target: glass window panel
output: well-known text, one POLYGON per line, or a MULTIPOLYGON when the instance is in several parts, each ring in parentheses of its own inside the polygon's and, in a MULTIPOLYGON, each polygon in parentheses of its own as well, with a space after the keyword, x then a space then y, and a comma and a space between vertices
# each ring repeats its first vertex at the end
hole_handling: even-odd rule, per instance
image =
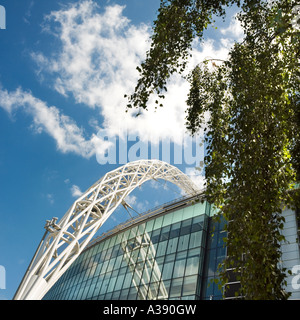
POLYGON ((212 249, 217 247, 218 242, 218 238, 217 233, 214 233, 210 235, 210 237, 209 242, 210 240, 210 246, 208 246, 212 249))
POLYGON ((156 218, 155 221, 154 228, 153 228, 154 230, 158 229, 162 227, 163 217, 158 217, 160 218, 156 218))
POLYGON ((126 242, 128 243, 125 243, 126 246, 129 251, 133 250, 135 246, 135 239, 131 239, 126 242))
POLYGON ((173 279, 172 282, 170 290, 170 298, 180 297, 181 296, 181 292, 183 280, 183 278, 176 278, 178 279, 173 279))
POLYGON ((99 263, 99 261, 101 257, 101 253, 97 253, 94 257, 94 261, 98 263, 99 263))
POLYGON ((157 298, 159 286, 159 282, 153 282, 155 283, 150 283, 148 293, 148 298, 149 300, 153 300, 157 298))
POLYGON ((173 213, 173 218, 172 223, 176 223, 182 221, 183 210, 181 209, 178 210, 173 213))
POLYGON ((104 274, 106 271, 108 264, 109 261, 105 261, 102 266, 102 268, 100 274, 104 274))
POLYGON ((100 242, 98 246, 98 252, 103 250, 103 247, 104 243, 102 242, 100 242))
POLYGON ((143 236, 142 241, 144 243, 148 243, 146 244, 150 243, 151 239, 150 241, 150 237, 149 233, 145 233, 143 236))
POLYGON ((80 287, 78 294, 76 299, 80 300, 82 296, 84 289, 84 287, 80 287))
POLYGON ((119 271, 119 270, 114 268, 112 272, 112 275, 113 277, 118 275, 119 271))
POLYGON ((151 247, 149 248, 146 246, 144 247, 142 247, 139 251, 139 253, 137 261, 146 261, 144 260, 148 257, 150 257, 152 252, 151 247), (148 252, 149 249, 149 253, 148 252))
POLYGON ((140 285, 138 289, 138 299, 141 300, 145 300, 147 299, 148 287, 147 285, 140 285))
POLYGON ((166 214, 164 217, 162 226, 164 227, 165 226, 171 225, 173 216, 173 213, 168 213, 170 214, 166 214))
POLYGON ((97 252, 97 246, 93 246, 90 250, 91 250, 92 254, 91 253, 92 256, 96 254, 97 252))
POLYGON ((98 264, 94 274, 95 277, 98 276, 102 267, 102 264, 98 264))
POLYGON ((140 268, 136 269, 135 269, 133 273, 133 276, 132 281, 134 285, 134 286, 138 286, 140 284, 141 278, 142 273, 143 269, 138 269, 140 268))
POLYGON ((129 229, 125 231, 124 234, 122 241, 123 240, 124 241, 129 239, 130 238, 129 234, 130 236, 130 229, 129 229))
POLYGON ((224 230, 226 223, 226 219, 223 217, 221 217, 219 225, 219 230, 222 231, 224 230))
POLYGON ((131 263, 135 264, 137 261, 137 259, 139 255, 140 249, 136 249, 132 251, 131 256, 131 263))
POLYGON ((183 286, 183 290, 182 294, 183 296, 188 295, 192 295, 196 294, 197 278, 197 276, 189 276, 184 278, 183 286))
POLYGON ((114 269, 119 269, 122 261, 123 256, 122 258, 122 256, 118 256, 116 259, 116 260, 115 264, 114 269))
POLYGON ((134 227, 129 230, 131 230, 130 234, 130 238, 135 238, 136 237, 138 228, 136 227, 134 227))
POLYGON ((109 283, 107 290, 107 292, 112 292, 114 288, 115 284, 115 283, 117 279, 115 276, 114 278, 110 278, 109 283))
POLYGON ((109 247, 113 247, 115 243, 116 239, 116 237, 114 236, 110 238, 109 247))
POLYGON ((111 298, 113 300, 118 300, 120 295, 120 291, 114 291, 111 298))
POLYGON ((132 282, 132 273, 130 272, 131 273, 127 273, 124 280, 123 287, 125 289, 130 287, 132 282))
POLYGON ((98 295, 100 294, 100 290, 103 283, 104 276, 103 275, 99 275, 101 276, 99 277, 97 282, 96 285, 94 293, 94 295, 98 295))
POLYGON ((129 291, 129 289, 123 289, 125 290, 121 290, 120 296, 120 300, 127 300, 128 295, 129 291))
POLYGON ((218 247, 217 250, 217 258, 221 258, 224 259, 226 254, 226 248, 224 247, 218 247))
POLYGON ((167 249, 167 245, 168 241, 162 241, 164 242, 160 242, 158 245, 157 249, 156 256, 159 257, 163 255, 165 255, 166 249, 167 249))
POLYGON ((86 295, 86 298, 89 299, 92 297, 95 289, 96 283, 93 283, 88 289, 88 291, 86 295))
POLYGON ((106 272, 108 272, 112 271, 116 258, 112 259, 110 259, 108 265, 106 272))
MULTIPOLYGON (((128 255, 124 253, 122 257, 121 266, 121 268, 125 267, 125 269, 128 265, 127 261, 128 257, 128 255)), ((130 258, 130 254, 129 252, 129 256, 130 258)))
POLYGON ((139 234, 143 234, 145 230, 145 223, 142 224, 138 226, 138 230, 139 234))
POLYGON ((176 260, 178 260, 185 259, 187 256, 187 251, 180 251, 182 252, 177 252, 176 256, 176 260))
POLYGON ((180 259, 182 260, 176 260, 174 266, 173 278, 182 277, 183 277, 185 270, 185 266, 186 260, 184 259, 180 259))
POLYGON ((172 278, 173 267, 174 265, 174 261, 168 263, 167 264, 166 262, 163 268, 162 278, 163 280, 167 280, 172 278))
POLYGON ((72 299, 76 300, 77 299, 80 287, 80 285, 77 285, 75 288, 73 298, 72 299))
POLYGON ((137 300, 137 289, 135 288, 131 288, 129 291, 128 298, 126 299, 131 300, 137 300))
POLYGON ((97 263, 94 262, 91 268, 90 272, 89 277, 93 277, 95 274, 95 272, 97 268, 97 263))
POLYGON ((178 238, 172 238, 174 239, 170 239, 168 243, 167 250, 166 254, 170 254, 176 252, 177 250, 178 238))
POLYGON ((199 256, 200 254, 200 248, 194 248, 196 249, 192 249, 188 251, 188 255, 189 259, 191 257, 199 256))
POLYGON ((153 270, 152 265, 152 260, 151 262, 147 262, 144 267, 143 273, 142 274, 142 278, 144 282, 144 283, 148 284, 150 281, 151 274, 153 270))
POLYGON ((209 251, 209 255, 208 268, 208 276, 210 276, 214 275, 214 274, 216 270, 216 249, 213 249, 209 251))
POLYGON ((119 269, 119 276, 125 274, 126 274, 127 270, 127 267, 122 267, 124 268, 119 269))
POLYGON ((161 269, 163 265, 165 260, 165 256, 161 256, 163 257, 157 257, 155 260, 157 265, 158 265, 161 269))
POLYGON ((116 240, 115 245, 116 245, 120 244, 122 240, 123 234, 120 234, 116 236, 116 240))
POLYGON ((196 213, 197 215, 201 215, 205 213, 206 209, 206 201, 202 202, 204 203, 200 203, 196 204, 194 216, 196 213))
POLYGON ((195 257, 188 258, 187 260, 185 274, 187 276, 197 274, 199 269, 199 256, 195 256, 195 257))
POLYGON ((183 215, 184 219, 188 219, 193 217, 194 211, 194 206, 190 206, 183 209, 183 215))
POLYGON ((151 240, 153 244, 158 242, 160 235, 160 233, 161 229, 157 229, 159 230, 154 230, 151 236, 151 240))
POLYGON ((189 247, 190 249, 200 246, 202 243, 202 232, 204 231, 197 231, 199 232, 195 232, 190 235, 190 242, 189 247))
POLYGON ((167 299, 169 297, 169 293, 171 282, 171 280, 164 280, 166 281, 161 281, 160 285, 160 289, 159 293, 160 295, 160 299, 167 299))
POLYGON ((119 245, 115 245, 117 246, 114 246, 111 254, 111 258, 114 258, 118 256, 119 249, 119 245))
POLYGON ((188 219, 188 220, 183 221, 181 225, 180 234, 181 235, 191 234, 190 233, 191 229, 191 225, 192 219, 188 219))
POLYGON ((105 240, 104 243, 103 250, 106 250, 108 248, 109 242, 110 241, 105 240))
POLYGON ((168 227, 163 227, 161 231, 160 240, 161 241, 163 241, 169 239, 170 227, 171 226, 166 226, 168 227))
POLYGON ((188 248, 190 235, 188 233, 187 235, 182 236, 179 238, 178 245, 178 249, 176 250, 180 251, 183 250, 187 250, 188 248))
POLYGON ((193 219, 191 232, 194 232, 202 230, 204 225, 204 219, 205 215, 200 215, 202 216, 198 216, 194 218, 193 219))
POLYGON ((220 247, 225 247, 224 237, 225 239, 227 236, 227 232, 220 232, 219 234, 217 246, 220 247))
POLYGON ((108 250, 103 250, 101 254, 101 259, 100 257, 101 260, 99 261, 104 262, 106 259, 105 258, 107 251, 108 250))
POLYGON ((105 294, 107 290, 109 283, 109 279, 104 279, 99 293, 101 294, 105 294))
POLYGON ((154 223, 154 218, 153 220, 147 221, 145 231, 148 232, 152 231, 154 223))
POLYGON ((171 227, 170 235, 169 237, 170 239, 176 237, 178 237, 179 236, 180 228, 181 223, 180 222, 173 224, 171 227))

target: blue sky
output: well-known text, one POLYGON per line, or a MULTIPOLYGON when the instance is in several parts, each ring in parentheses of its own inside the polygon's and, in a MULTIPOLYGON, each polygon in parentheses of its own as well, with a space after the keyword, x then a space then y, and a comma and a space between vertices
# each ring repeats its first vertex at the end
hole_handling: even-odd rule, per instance
MULTIPOLYGON (((201 188, 203 181, 202 173, 194 169, 204 152, 195 152, 195 141, 191 141, 194 150, 181 142, 189 141, 184 126, 184 115, 187 86, 182 78, 174 76, 171 80, 164 108, 156 112, 151 107, 155 98, 149 102, 149 110, 137 119, 130 112, 125 114, 124 94, 132 92, 138 75, 135 68, 143 59, 148 48, 152 22, 159 6, 159 0, 110 0, 55 1, 39 0, 1 0, 0 4, 6 8, 6 29, 0 29, 0 220, 0 265, 6 269, 6 289, 0 289, 0 299, 11 299, 44 232, 45 221, 55 216, 61 218, 78 196, 107 172, 121 165, 120 153, 116 150, 116 162, 107 161, 108 150, 113 154, 115 144, 122 147, 128 160, 136 160, 144 155, 148 159, 151 154, 147 145, 155 146, 158 140, 170 156, 170 162, 189 175, 201 188), (182 145, 182 161, 177 164, 173 155, 182 145), (129 140, 126 146, 124 138, 129 140)), ((241 27, 231 18, 235 10, 231 9, 225 22, 217 22, 218 30, 211 28, 206 32, 205 41, 200 44, 195 41, 190 68, 208 57, 224 59, 234 40, 242 37, 241 27)), ((142 212, 157 205, 181 196, 181 190, 168 184, 151 182, 134 192, 128 200, 135 210, 142 212)), ((102 231, 112 228, 115 224, 130 218, 121 207, 105 225, 102 231)), ((159 153, 159 159, 168 161, 166 154, 159 153)))

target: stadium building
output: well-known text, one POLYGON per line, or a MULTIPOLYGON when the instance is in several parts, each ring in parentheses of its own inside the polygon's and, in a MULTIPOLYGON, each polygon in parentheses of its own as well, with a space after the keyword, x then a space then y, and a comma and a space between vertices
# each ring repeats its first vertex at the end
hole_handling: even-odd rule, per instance
MULTIPOLYGON (((15 299, 77 300, 222 300, 222 291, 213 280, 218 279, 218 266, 226 256, 224 221, 217 222, 213 217, 216 212, 193 183, 178 169, 163 162, 155 160, 147 160, 130 163, 107 174, 94 185, 76 201, 58 224, 56 219, 47 222, 45 234, 15 295, 15 299), (125 198, 135 187, 150 179, 163 179, 176 184, 187 192, 186 196, 163 205, 131 219, 96 238, 92 237, 116 207, 120 204, 126 205, 125 198)), ((282 244, 282 264, 294 273, 287 277, 287 291, 292 292, 291 299, 300 299, 300 252, 297 232, 299 220, 295 211, 287 209, 283 212, 285 219, 285 227, 283 231, 287 241, 282 244)), ((233 288, 239 283, 234 281, 228 286, 233 288)), ((233 298, 229 292, 227 298, 233 298)))

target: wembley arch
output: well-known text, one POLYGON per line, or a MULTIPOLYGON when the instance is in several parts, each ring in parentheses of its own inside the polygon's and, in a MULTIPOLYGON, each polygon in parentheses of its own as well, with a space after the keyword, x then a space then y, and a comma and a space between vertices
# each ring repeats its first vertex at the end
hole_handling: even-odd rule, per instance
POLYGON ((189 195, 193 195, 199 193, 198 187, 183 173, 177 168, 165 162, 158 160, 139 160, 127 164, 107 173, 76 200, 58 223, 58 218, 54 218, 46 223, 45 227, 46 231, 30 264, 18 288, 14 297, 15 300, 37 300, 42 299, 47 292, 69 267, 85 248, 98 230, 120 204, 126 205, 125 199, 135 188, 152 179, 156 180, 161 179, 168 181, 176 185, 189 195))

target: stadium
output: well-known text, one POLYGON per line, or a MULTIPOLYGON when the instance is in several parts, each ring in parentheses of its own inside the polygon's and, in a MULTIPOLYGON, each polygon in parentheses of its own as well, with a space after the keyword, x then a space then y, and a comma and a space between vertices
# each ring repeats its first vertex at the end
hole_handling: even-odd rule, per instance
MULTIPOLYGON (((212 219, 217 212, 212 205, 206 201, 205 196, 191 180, 177 168, 159 160, 139 160, 127 164, 106 174, 77 199, 60 221, 56 217, 46 223, 44 235, 20 284, 14 297, 15 300, 173 300, 211 300, 234 299, 234 288, 240 284, 235 279, 228 283, 225 298, 221 289, 215 282, 218 278, 218 266, 226 257, 224 221, 212 219), (135 188, 152 179, 163 179, 176 185, 184 191, 186 195, 132 218, 99 236, 94 236, 119 205, 128 206, 125 199, 135 188)), ((292 271, 287 277, 287 291, 291 292, 291 299, 300 299, 300 285, 298 284, 300 260, 300 253, 298 235, 299 213, 290 209, 285 209, 283 213, 285 220, 283 234, 287 241, 281 244, 283 266, 292 271)))

